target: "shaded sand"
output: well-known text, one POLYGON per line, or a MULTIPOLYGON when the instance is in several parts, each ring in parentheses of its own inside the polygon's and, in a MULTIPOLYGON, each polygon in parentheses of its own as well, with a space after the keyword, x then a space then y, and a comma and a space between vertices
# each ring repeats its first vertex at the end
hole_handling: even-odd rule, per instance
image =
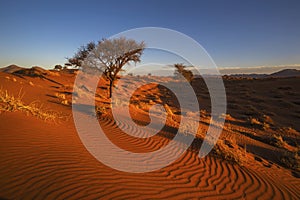
MULTIPOLYGON (((139 174, 120 172, 104 165, 93 157, 83 145, 75 129, 72 118, 68 121, 46 122, 35 117, 22 112, 1 112, 0 117, 1 126, 0 131, 0 197, 6 199, 200 199, 300 199, 300 180, 295 174, 296 172, 278 165, 278 155, 286 149, 270 145, 263 140, 268 134, 276 131, 276 129, 264 130, 259 126, 253 126, 242 119, 234 118, 228 118, 221 138, 235 138, 237 145, 247 145, 247 161, 241 166, 210 155, 202 159, 198 158, 197 149, 198 145, 195 141, 194 147, 188 150, 177 160, 169 166, 153 172, 139 174)), ((48 76, 44 79, 40 77, 16 76, 8 74, 0 73, 2 87, 17 95, 21 85, 26 94, 23 101, 29 103, 37 99, 50 109, 57 110, 67 114, 71 114, 71 107, 63 104, 61 100, 70 100, 70 89, 67 85, 73 80, 72 75, 48 76), (65 94, 65 97, 57 95, 58 94, 65 94)), ((129 136, 122 132, 117 125, 131 132, 137 131, 134 127, 128 126, 127 120, 115 122, 109 115, 100 117, 99 122, 107 136, 117 145, 127 150, 141 152, 147 152, 156 150, 168 144, 174 133, 175 122, 169 122, 167 127, 159 134, 150 138, 142 139, 129 136)), ((132 107, 132 117, 136 120, 147 122, 148 118, 143 107, 132 107)), ((204 117, 201 122, 201 129, 206 131, 209 121, 209 117, 204 117)), ((140 97, 151 92, 151 87, 147 86, 144 90, 146 94, 140 93, 140 97)), ((288 137, 299 139, 298 133, 291 132, 288 137)), ((237 111, 232 116, 242 114, 237 111)), ((81 117, 90 117, 83 113, 81 117)))

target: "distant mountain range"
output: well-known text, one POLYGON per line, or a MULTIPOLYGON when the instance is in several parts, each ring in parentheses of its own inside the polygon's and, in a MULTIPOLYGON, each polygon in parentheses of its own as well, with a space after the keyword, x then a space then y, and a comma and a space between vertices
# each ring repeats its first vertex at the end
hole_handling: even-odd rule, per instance
POLYGON ((230 77, 245 78, 258 78, 256 79, 263 78, 279 78, 296 77, 300 77, 300 70, 292 69, 286 69, 270 74, 236 74, 226 75, 230 77))
POLYGON ((271 77, 296 77, 300 76, 300 70, 292 69, 284 69, 286 70, 282 70, 278 72, 275 72, 275 73, 268 75, 271 77))
MULTIPOLYGON (((254 74, 256 73, 248 74, 239 74, 223 75, 225 76, 235 78, 254 78, 258 79, 265 78, 279 78, 296 77, 300 77, 300 70, 294 69, 286 69, 270 74, 254 74)), ((0 68, 0 72, 2 72, 14 74, 20 74, 32 76, 39 75, 47 74, 47 70, 44 69, 40 67, 25 68, 15 65, 9 65, 9 66, 2 68, 0 68)), ((206 76, 211 76, 213 77, 215 75, 203 75, 206 76)))

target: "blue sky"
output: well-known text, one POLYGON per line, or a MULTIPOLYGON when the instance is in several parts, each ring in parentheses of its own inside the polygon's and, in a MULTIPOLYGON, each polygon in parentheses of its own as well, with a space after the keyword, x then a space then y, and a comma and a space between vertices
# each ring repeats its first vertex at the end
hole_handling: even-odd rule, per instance
POLYGON ((36 65, 51 69, 56 64, 64 64, 65 58, 72 56, 78 47, 90 41, 96 41, 129 29, 140 27, 162 27, 176 30, 190 36, 202 45, 211 56, 219 67, 242 67, 284 65, 300 64, 300 1, 278 1, 274 0, 250 1, 213 0, 209 1, 158 1, 154 0, 136 1, 129 0, 123 1, 53 1, 0 1, 0 68, 14 63, 21 66, 28 67, 36 65))

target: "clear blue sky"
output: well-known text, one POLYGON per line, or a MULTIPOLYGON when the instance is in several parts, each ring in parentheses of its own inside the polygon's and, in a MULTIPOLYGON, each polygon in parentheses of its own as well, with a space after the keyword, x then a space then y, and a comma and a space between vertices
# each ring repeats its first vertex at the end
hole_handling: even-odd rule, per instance
POLYGON ((123 1, 53 1, 0 1, 0 68, 13 63, 25 67, 36 65, 51 69, 56 64, 64 64, 65 58, 72 56, 78 47, 90 41, 96 41, 129 29, 148 26, 164 27, 179 31, 195 39, 208 51, 218 66, 224 67, 235 66, 245 67, 261 65, 273 65, 300 64, 300 1, 270 1, 265 0, 251 1, 212 0, 202 1, 158 1, 154 0, 136 1, 129 0, 123 1))

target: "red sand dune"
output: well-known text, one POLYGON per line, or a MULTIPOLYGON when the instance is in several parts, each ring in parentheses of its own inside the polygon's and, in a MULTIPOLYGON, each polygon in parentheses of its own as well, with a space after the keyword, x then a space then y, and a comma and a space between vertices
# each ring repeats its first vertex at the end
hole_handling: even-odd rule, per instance
MULTIPOLYGON (((242 166, 211 155, 201 159, 194 150, 190 149, 172 164, 157 171, 139 174, 118 171, 106 166, 94 158, 83 145, 75 129, 72 118, 66 121, 47 122, 22 112, 1 112, 0 117, 1 125, 0 142, 0 197, 6 199, 200 199, 300 199, 300 180, 297 176, 297 171, 285 168, 278 161, 276 156, 286 150, 266 143, 263 139, 269 134, 280 130, 274 129, 266 130, 247 124, 242 115, 247 109, 241 110, 229 107, 233 119, 228 119, 221 138, 227 138, 234 137, 238 146, 248 145, 245 156, 247 160, 242 166)), ((0 86, 4 89, 17 96, 21 87, 24 94, 23 101, 28 104, 36 100, 43 104, 43 108, 57 111, 71 116, 71 108, 68 104, 61 104, 65 100, 70 101, 74 74, 54 72, 37 77, 20 74, 13 75, 8 73, 0 72, 0 86)), ((162 134, 146 139, 141 139, 129 136, 123 133, 109 115, 99 118, 99 122, 107 136, 117 145, 127 150, 143 152, 156 150, 167 144, 169 140, 165 135, 171 134, 167 128, 162 134)), ((272 104, 267 108, 274 113, 274 126, 278 124, 283 127, 289 123, 281 119, 280 115, 283 111, 279 109, 272 109, 272 104)), ((251 87, 248 80, 235 80, 239 83, 231 81, 225 82, 226 87, 251 87)), ((142 121, 148 121, 145 111, 132 106, 133 117, 142 121)), ((228 101, 241 106, 246 100, 242 98, 234 99, 239 95, 233 94, 235 90, 230 90, 228 101)), ((128 131, 137 131, 132 127, 128 126, 125 120, 116 123, 128 131)), ((299 129, 297 125, 295 132, 289 132, 289 137, 299 141, 299 129)), ((200 97, 209 113, 209 100, 205 96, 200 97)), ((201 123, 203 130, 207 129, 207 123, 204 119, 201 123)), ((258 89, 255 98, 260 99, 262 95, 258 89)), ((149 93, 153 92, 149 86, 144 91, 149 93)), ((296 79, 292 81, 295 85, 300 80, 296 79)), ((294 148, 290 143, 286 148, 294 148)), ((268 99, 273 97, 264 94, 268 99)), ((251 85, 257 82, 250 81, 251 85)), ((290 84, 286 79, 285 84, 290 84)), ((294 121, 293 115, 290 121, 294 121)), ((142 92, 138 93, 143 96, 142 92)))

